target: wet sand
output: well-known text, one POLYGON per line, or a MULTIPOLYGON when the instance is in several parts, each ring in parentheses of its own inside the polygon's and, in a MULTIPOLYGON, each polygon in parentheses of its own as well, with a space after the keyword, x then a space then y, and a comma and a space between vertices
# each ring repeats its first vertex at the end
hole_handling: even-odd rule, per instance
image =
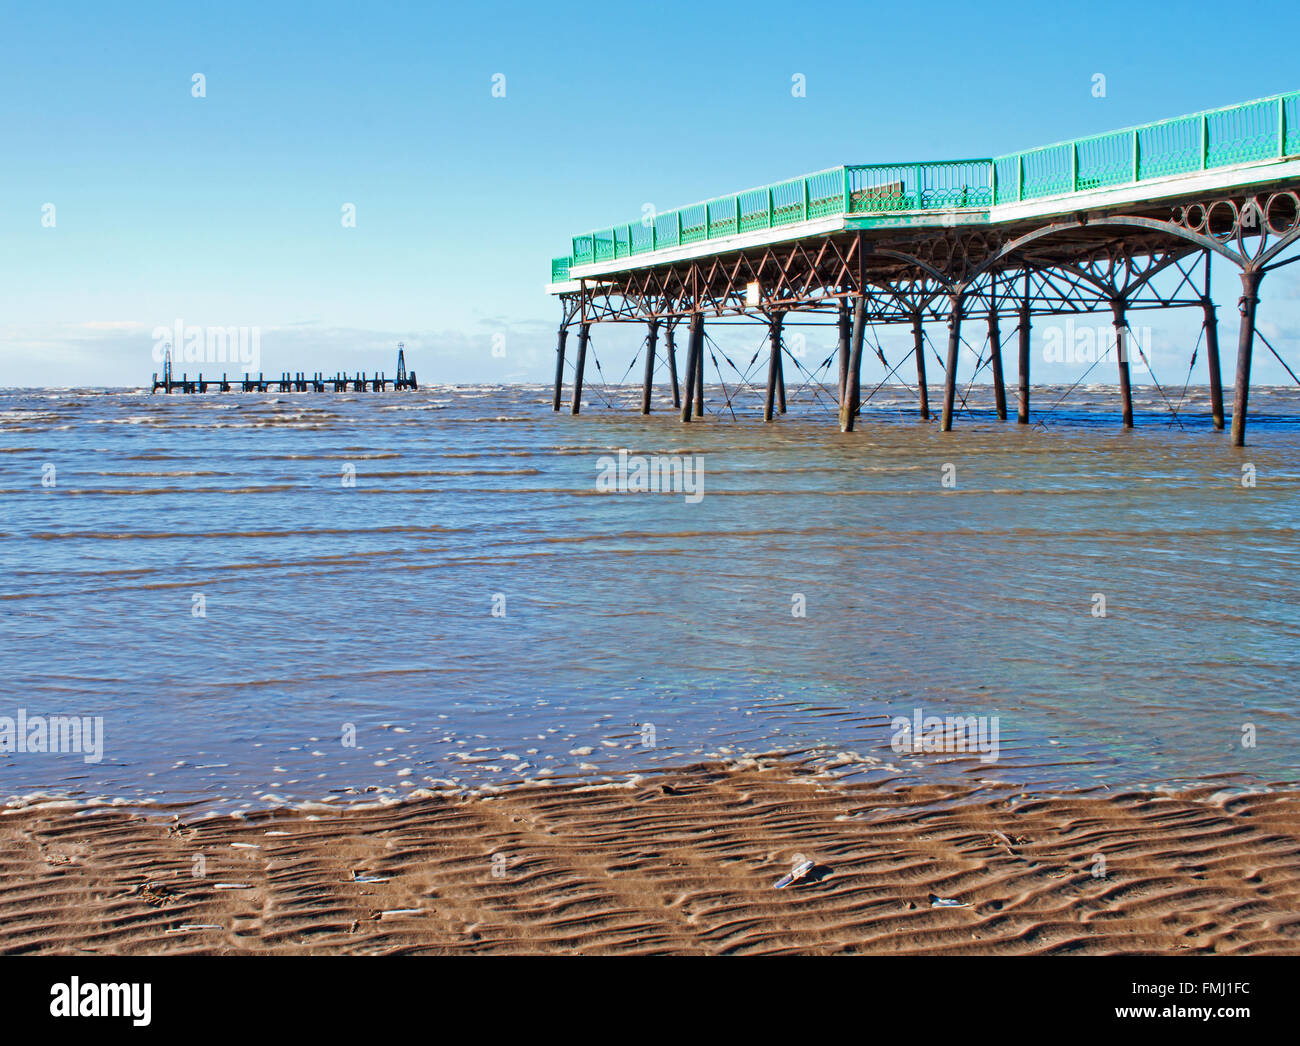
POLYGON ((7 953, 986 953, 1300 953, 1300 791, 1225 795, 1215 785, 1177 794, 1091 792, 1053 797, 1028 795, 1019 787, 850 785, 774 761, 739 769, 705 764, 620 787, 530 786, 493 795, 422 798, 371 809, 270 812, 186 823, 184 815, 28 807, 0 815, 0 949, 7 953), (818 863, 810 877, 780 892, 772 888, 800 854, 818 863), (936 896, 966 905, 936 908, 936 896))

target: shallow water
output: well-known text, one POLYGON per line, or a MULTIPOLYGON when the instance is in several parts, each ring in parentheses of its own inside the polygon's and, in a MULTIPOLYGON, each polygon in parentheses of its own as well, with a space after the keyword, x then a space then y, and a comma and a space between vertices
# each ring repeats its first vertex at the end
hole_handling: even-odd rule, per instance
MULTIPOLYGON (((1297 390, 1254 390, 1248 448, 1236 451, 1209 426, 1204 390, 1190 390, 1180 427, 1155 391, 1138 390, 1137 430, 1122 432, 1112 389, 1080 387, 1038 427, 995 422, 981 387, 950 435, 919 422, 906 389, 876 392, 856 433, 840 435, 824 396, 803 396, 777 424, 763 425, 752 392, 727 409, 714 387, 705 421, 681 426, 661 394, 649 419, 637 414, 638 390, 592 387, 580 417, 552 413, 547 388, 436 388, 415 393, 163 396, 81 391, 0 391, 0 714, 103 716, 103 761, 72 753, 0 752, 0 793, 204 802, 204 809, 396 796, 424 788, 611 776, 755 752, 795 752, 856 779, 988 777, 1037 788, 1170 786, 1218 775, 1231 787, 1300 780, 1300 603, 1296 585, 1300 436, 1297 390), (701 454, 705 497, 597 491, 598 459, 622 447, 636 454, 701 454), (998 716, 998 760, 892 751, 891 716, 998 716)), ((1035 389, 1035 408, 1046 411, 1066 389, 1035 389)))

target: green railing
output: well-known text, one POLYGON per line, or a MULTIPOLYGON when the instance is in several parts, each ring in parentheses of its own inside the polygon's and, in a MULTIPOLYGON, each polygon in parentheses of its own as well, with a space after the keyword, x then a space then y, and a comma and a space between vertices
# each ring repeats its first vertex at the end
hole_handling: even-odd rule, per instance
POLYGON ((882 165, 842 166, 703 202, 573 238, 571 256, 552 260, 552 282, 568 280, 571 267, 638 256, 661 250, 834 216, 911 214, 964 208, 985 210, 992 206, 1080 192, 1300 154, 1300 91, 989 159, 882 165))
POLYGON ((996 203, 1003 204, 1138 182, 1300 154, 1300 91, 994 158, 996 203))
POLYGON ((988 160, 893 165, 842 166, 645 217, 641 221, 598 231, 572 239, 572 255, 552 261, 553 282, 567 277, 569 267, 623 258, 759 230, 765 230, 836 215, 962 207, 988 207, 992 200, 991 172, 988 160))
POLYGON ((988 208, 992 203, 992 173, 989 159, 910 164, 855 166, 847 168, 847 206, 845 214, 881 214, 957 208, 988 208))

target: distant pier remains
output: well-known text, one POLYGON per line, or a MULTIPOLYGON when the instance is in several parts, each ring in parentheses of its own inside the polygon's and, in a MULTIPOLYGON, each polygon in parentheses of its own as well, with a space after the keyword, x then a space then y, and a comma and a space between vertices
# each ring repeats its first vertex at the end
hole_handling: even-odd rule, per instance
POLYGON ((219 377, 204 378, 201 372, 193 380, 183 373, 179 379, 173 376, 170 346, 165 351, 163 376, 153 373, 151 392, 177 393, 236 392, 352 392, 418 389, 416 373, 406 369, 403 343, 398 343, 397 375, 391 380, 381 373, 368 377, 363 371, 352 377, 341 372, 330 378, 321 374, 283 373, 277 378, 269 378, 260 373, 255 377, 244 374, 232 380, 224 373, 219 377))

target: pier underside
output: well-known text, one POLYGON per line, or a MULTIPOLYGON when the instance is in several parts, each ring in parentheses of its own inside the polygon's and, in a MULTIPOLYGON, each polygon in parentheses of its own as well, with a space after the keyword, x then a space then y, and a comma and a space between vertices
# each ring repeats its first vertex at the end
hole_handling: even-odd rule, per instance
POLYGON ((872 325, 909 324, 917 334, 913 354, 922 418, 928 418, 921 325, 942 320, 949 327, 940 425, 951 430, 963 325, 988 329, 979 365, 989 367, 1000 417, 1006 417, 1002 340, 1017 337, 1018 421, 1029 421, 1030 333, 1033 316, 1105 312, 1114 322, 1116 353, 1111 380, 1118 380, 1124 401, 1124 425, 1132 426, 1127 315, 1134 311, 1189 306, 1203 310, 1214 425, 1224 427, 1216 310, 1209 292, 1213 257, 1239 270, 1243 288, 1232 420, 1233 442, 1244 443, 1251 354, 1256 337, 1255 308, 1263 275, 1300 258, 1291 248, 1300 240, 1300 182, 1292 181, 1208 197, 1194 196, 1127 207, 1120 212, 1088 211, 992 224, 961 225, 961 215, 948 215, 942 224, 846 229, 660 264, 646 264, 579 279, 557 292, 563 309, 554 405, 559 409, 568 328, 579 327, 573 410, 579 409, 583 368, 591 324, 611 322, 646 323, 650 350, 644 383, 652 383, 658 342, 677 388, 675 332, 684 319, 687 397, 681 408, 684 422, 702 410, 702 339, 705 320, 763 322, 771 332, 766 417, 784 392, 782 327, 789 321, 836 324, 840 329, 838 392, 841 429, 851 430, 860 407, 858 394, 864 333, 872 325))
POLYGON ((1216 307, 1211 294, 1211 263, 1236 271, 1242 284, 1230 430, 1234 444, 1244 445, 1252 354, 1257 339, 1294 373, 1255 325, 1263 276, 1300 256, 1300 92, 988 159, 843 166, 574 237, 570 255, 552 260, 550 292, 562 302, 554 405, 561 407, 568 328, 579 330, 572 407, 577 413, 592 325, 616 321, 646 324, 648 352, 642 408, 647 413, 657 360, 668 367, 683 422, 703 411, 705 323, 764 323, 769 351, 765 417, 784 412, 785 324, 836 324, 838 348, 822 369, 838 364, 836 397, 841 429, 851 430, 859 413, 861 361, 866 330, 881 325, 910 324, 920 416, 928 420, 924 325, 940 321, 947 326, 940 425, 952 429, 959 354, 972 323, 986 331, 975 373, 988 367, 1000 419, 1007 417, 1002 342, 1016 338, 1019 422, 1029 421, 1030 346, 1033 317, 1104 312, 1113 322, 1111 374, 1121 388, 1124 426, 1133 425, 1129 353, 1149 372, 1150 364, 1127 322, 1130 312, 1178 307, 1201 309, 1214 426, 1225 427, 1216 307), (676 356, 678 326, 686 330, 684 375, 679 383, 676 356))

